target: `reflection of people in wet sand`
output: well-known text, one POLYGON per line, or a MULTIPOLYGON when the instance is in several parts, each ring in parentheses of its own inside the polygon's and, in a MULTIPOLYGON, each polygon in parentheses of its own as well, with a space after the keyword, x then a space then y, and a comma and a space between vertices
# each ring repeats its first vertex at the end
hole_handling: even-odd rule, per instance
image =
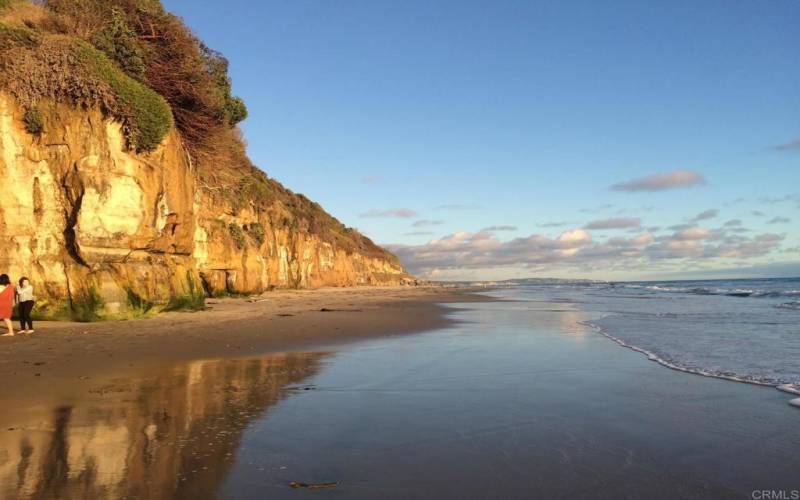
POLYGON ((0 317, 4 322, 8 330, 9 331, 1 336, 14 336, 14 332, 12 322, 11 320, 15 294, 14 288, 7 274, 2 274, 0 277, 0 317))

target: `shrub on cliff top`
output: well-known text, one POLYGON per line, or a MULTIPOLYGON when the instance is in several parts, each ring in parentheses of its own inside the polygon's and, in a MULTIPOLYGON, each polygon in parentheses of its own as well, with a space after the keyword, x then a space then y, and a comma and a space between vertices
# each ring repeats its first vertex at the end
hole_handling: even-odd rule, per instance
POLYGON ((0 51, 7 50, 17 46, 32 47, 36 46, 41 40, 41 36, 37 31, 27 27, 10 25, 4 23, 0 23, 0 51))
POLYGON ((115 8, 112 12, 111 24, 95 35, 92 41, 95 46, 102 51, 118 64, 127 74, 139 80, 143 80, 145 75, 145 66, 143 58, 143 51, 137 39, 135 32, 130 28, 124 15, 120 10, 115 8))
POLYGON ((79 106, 91 106, 98 105, 105 110, 112 112, 115 108, 115 98, 111 89, 98 78, 87 72, 78 59, 74 47, 73 39, 63 36, 54 35, 41 38, 25 37, 25 41, 0 52, 0 85, 15 97, 23 107, 35 106, 42 99, 49 98, 71 102, 79 106))
POLYGON ((84 41, 61 35, 42 36, 34 30, 16 27, 10 28, 0 25, 0 48, 6 47, 0 53, 0 85, 7 90, 24 106, 30 108, 46 97, 88 107, 99 106, 103 111, 122 122, 129 147, 141 152, 149 151, 158 146, 173 124, 170 108, 163 98, 151 89, 127 75, 104 54, 84 41))
POLYGON ((97 76, 110 86, 116 96, 118 104, 118 112, 123 121, 130 141, 137 151, 150 151, 156 148, 173 126, 173 118, 168 105, 164 99, 153 90, 124 73, 103 53, 93 48, 87 43, 80 41, 76 41, 76 51, 79 58, 84 65, 97 76))
MULTIPOLYGON (((247 109, 242 99, 233 95, 227 60, 220 54, 205 46, 179 18, 165 11, 159 0, 42 0, 38 2, 43 8, 18 0, 0 19, 13 19, 12 24, 37 28, 38 32, 16 30, 12 33, 0 34, 0 52, 4 52, 2 45, 4 38, 14 37, 14 46, 37 44, 36 36, 51 37, 56 34, 79 39, 106 54, 114 68, 150 87, 163 97, 171 108, 173 120, 196 164, 208 164, 219 170, 236 165, 243 156, 233 152, 240 144, 230 131, 247 116, 247 109), (36 10, 37 16, 21 16, 23 7, 36 10)), ((159 111, 160 105, 137 88, 115 76, 105 63, 95 64, 95 76, 108 85, 83 86, 74 72, 64 74, 62 64, 49 72, 55 80, 71 79, 79 85, 66 85, 57 96, 65 101, 73 100, 77 105, 90 106, 93 98, 102 97, 101 107, 124 123, 130 146, 140 151, 146 151, 156 146, 167 123, 166 114, 159 111), (105 87, 115 94, 113 102, 105 96, 98 96, 98 87, 105 87)), ((29 101, 23 105, 35 104, 38 97, 53 95, 46 92, 31 92, 29 101)), ((53 86, 45 82, 37 85, 46 88, 53 86)), ((27 78, 21 71, 15 76, 27 78)), ((46 55, 38 59, 54 59, 46 55)), ((96 54, 87 59, 97 59, 96 54)))
POLYGON ((159 0, 47 0, 44 5, 63 18, 71 33, 88 40, 115 60, 130 75, 145 82, 165 98, 172 108, 176 124, 188 148, 196 159, 203 156, 214 163, 220 163, 214 137, 220 130, 233 127, 248 115, 243 100, 232 95, 227 60, 218 53, 205 46, 178 17, 166 12, 159 0), (142 59, 143 71, 139 64, 139 55, 142 59))

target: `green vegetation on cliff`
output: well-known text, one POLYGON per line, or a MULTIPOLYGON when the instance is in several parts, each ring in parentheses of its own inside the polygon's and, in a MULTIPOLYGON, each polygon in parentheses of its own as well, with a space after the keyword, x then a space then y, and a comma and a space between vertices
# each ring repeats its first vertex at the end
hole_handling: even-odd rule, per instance
POLYGON ((241 226, 233 222, 228 224, 228 230, 233 241, 237 249, 243 249, 246 244, 245 235, 243 230, 241 226))
MULTIPOLYGON (((87 107, 98 105, 108 114, 121 122, 131 148, 141 152, 151 151, 157 147, 172 127, 173 121, 171 110, 164 98, 147 86, 128 75, 102 52, 83 40, 61 34, 51 34, 35 28, 0 23, 0 86, 9 92, 28 110, 36 109, 36 104, 45 99, 53 99, 87 107)), ((41 132, 41 124, 32 125, 32 116, 26 113, 25 119, 26 129, 33 133, 41 132)))
POLYGON ((144 80, 146 69, 143 57, 143 50, 133 29, 129 26, 125 17, 121 10, 114 8, 111 12, 111 23, 101 31, 97 33, 93 39, 94 45, 105 53, 113 60, 129 75, 139 80, 144 80))
POLYGON ((44 128, 44 122, 41 113, 37 107, 34 106, 27 108, 23 116, 23 120, 25 123, 25 128, 27 132, 34 135, 38 135, 42 133, 44 128))
POLYGON ((171 106, 177 127, 189 149, 195 157, 213 157, 217 146, 215 138, 247 117, 247 111, 242 100, 232 95, 231 81, 228 75, 228 61, 218 53, 205 46, 183 23, 181 19, 165 11, 159 0, 46 0, 44 4, 49 15, 54 16, 61 30, 84 40, 103 52, 122 70, 129 76, 144 83, 163 97, 171 106))
POLYGON ((172 114, 166 101, 157 93, 124 73, 104 54, 82 41, 76 41, 76 54, 81 65, 89 70, 90 74, 98 78, 110 87, 116 97, 118 105, 129 139, 138 151, 150 151, 156 148, 173 126, 172 114))
POLYGON ((161 310, 166 311, 198 311, 205 308, 205 299, 206 295, 201 287, 196 282, 193 275, 189 272, 186 277, 186 281, 187 287, 185 293, 172 297, 168 304, 161 310))

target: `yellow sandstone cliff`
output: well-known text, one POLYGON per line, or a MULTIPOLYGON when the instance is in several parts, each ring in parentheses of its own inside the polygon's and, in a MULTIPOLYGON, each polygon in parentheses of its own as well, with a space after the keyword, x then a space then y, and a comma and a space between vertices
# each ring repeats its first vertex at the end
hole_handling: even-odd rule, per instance
POLYGON ((280 193, 268 204, 237 200, 236 207, 202 183, 176 131, 170 132, 156 149, 143 155, 128 150, 121 124, 95 109, 86 109, 49 100, 38 103, 43 122, 41 135, 28 134, 23 121, 24 109, 9 94, 0 92, 0 270, 15 279, 27 275, 36 286, 39 309, 49 315, 88 319, 125 316, 170 304, 176 307, 209 295, 257 293, 276 287, 304 287, 397 284, 409 279, 397 259, 355 231, 344 227, 313 203, 269 180, 280 193), (318 221, 324 219, 325 231, 313 230, 318 221))

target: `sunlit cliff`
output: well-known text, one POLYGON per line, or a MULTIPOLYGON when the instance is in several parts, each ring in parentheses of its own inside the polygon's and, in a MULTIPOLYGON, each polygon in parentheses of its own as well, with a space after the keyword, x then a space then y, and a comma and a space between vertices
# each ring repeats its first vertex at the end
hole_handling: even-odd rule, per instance
POLYGON ((260 292, 276 287, 306 287, 398 283, 408 278, 398 260, 355 230, 347 228, 312 201, 283 187, 250 163, 236 125, 248 114, 243 102, 232 94, 225 58, 203 45, 181 22, 153 0, 57 0, 42 2, 0 0, 0 172, 5 192, 0 204, 0 269, 13 277, 28 276, 36 284, 42 312, 84 319, 130 314, 160 307, 193 307, 207 295, 260 292))

